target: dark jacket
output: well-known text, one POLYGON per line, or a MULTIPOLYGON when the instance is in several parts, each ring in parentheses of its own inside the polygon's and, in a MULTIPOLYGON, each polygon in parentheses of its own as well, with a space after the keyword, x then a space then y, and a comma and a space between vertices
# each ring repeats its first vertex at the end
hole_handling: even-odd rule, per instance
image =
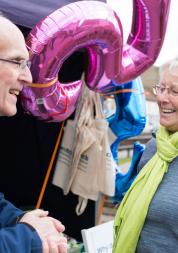
POLYGON ((42 245, 41 246, 41 241, 36 231, 33 229, 24 224, 18 223, 16 223, 17 217, 23 213, 24 212, 19 209, 18 209, 9 202, 8 201, 4 199, 4 194, 0 193, 0 245, 0 252, 3 253, 41 253, 42 245))

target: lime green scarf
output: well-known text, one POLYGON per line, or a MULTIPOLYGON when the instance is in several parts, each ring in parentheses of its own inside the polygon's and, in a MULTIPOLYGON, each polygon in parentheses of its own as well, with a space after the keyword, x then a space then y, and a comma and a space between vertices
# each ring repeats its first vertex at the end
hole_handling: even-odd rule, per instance
POLYGON ((114 236, 113 253, 134 253, 136 249, 141 230, 142 230, 148 210, 149 205, 159 185, 162 180, 164 175, 167 171, 169 163, 178 155, 178 132, 171 134, 163 127, 161 126, 156 135, 157 151, 150 161, 146 164, 140 172, 135 180, 129 189, 120 205, 115 218, 114 227, 114 236))

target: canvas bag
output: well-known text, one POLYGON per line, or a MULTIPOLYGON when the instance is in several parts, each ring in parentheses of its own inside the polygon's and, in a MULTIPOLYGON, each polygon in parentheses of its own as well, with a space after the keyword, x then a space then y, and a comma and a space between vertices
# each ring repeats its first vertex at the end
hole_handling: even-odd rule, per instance
MULTIPOLYGON (((106 195, 110 196, 114 196, 115 190, 115 179, 116 175, 115 164, 110 148, 109 140, 108 135, 108 123, 105 119, 103 111, 99 94, 89 91, 88 100, 88 104, 85 99, 88 108, 90 108, 91 116, 84 124, 83 121, 82 112, 79 122, 78 137, 78 141, 81 136, 81 141, 77 142, 79 147, 75 147, 75 151, 83 146, 84 147, 83 138, 89 138, 89 135, 84 136, 87 131, 91 132, 95 139, 91 146, 83 152, 80 152, 85 160, 87 157, 87 162, 80 159, 79 163, 77 162, 72 164, 73 168, 77 167, 75 176, 72 181, 71 190, 74 194, 80 195, 79 200, 76 209, 77 214, 81 214, 84 210, 87 204, 87 199, 98 200, 98 193, 101 192, 106 195), (95 109, 95 115, 93 114, 95 109)), ((78 154, 74 152, 74 159, 76 155, 78 158, 78 154)))
POLYGON ((63 191, 67 192, 65 190, 68 185, 71 171, 71 166, 73 151, 73 147, 75 144, 75 140, 76 128, 80 111, 83 105, 83 96, 81 96, 78 100, 77 108, 76 109, 75 116, 74 120, 67 120, 64 130, 60 147, 58 154, 56 163, 53 177, 52 182, 54 185, 59 187, 64 190, 63 191))
MULTIPOLYGON (((100 162, 102 153, 101 150, 100 143, 103 137, 103 132, 96 129, 93 116, 94 114, 94 110, 91 98, 92 94, 93 95, 87 87, 83 91, 83 98, 80 107, 83 107, 80 111, 80 115, 75 118, 75 122, 69 122, 69 127, 73 123, 72 125, 77 128, 73 132, 72 155, 71 160, 69 166, 67 170, 67 174, 65 177, 65 181, 63 187, 64 194, 68 194, 70 188, 75 194, 94 200, 97 200, 98 196, 98 185, 97 178, 96 167, 98 168, 100 162), (75 179, 76 173, 79 168, 83 171, 87 172, 87 183, 79 180, 79 181, 75 179), (78 184, 83 184, 84 182, 85 186, 79 195, 75 190, 75 185, 78 184), (97 154, 96 162, 98 162, 98 166, 94 166, 93 165, 93 157, 97 154), (88 179, 91 177, 90 183, 88 183, 88 179), (73 190, 71 188, 73 183, 73 190), (73 181, 75 180, 75 184, 73 181)), ((59 172, 60 174, 60 167, 59 172)))
POLYGON ((112 156, 110 149, 107 132, 108 128, 108 124, 106 121, 102 112, 101 103, 99 95, 85 88, 85 90, 82 95, 84 99, 80 100, 80 112, 74 121, 68 121, 64 134, 53 179, 53 184, 54 184, 62 188, 66 195, 70 190, 74 193, 80 196, 79 199, 79 203, 76 210, 77 214, 81 214, 84 210, 87 204, 87 199, 98 200, 98 193, 101 192, 110 196, 114 196, 115 182, 115 169, 112 156), (66 154, 63 160, 64 150, 66 154), (94 109, 96 113, 94 116, 94 109))
POLYGON ((99 173, 99 178, 98 183, 100 192, 104 194, 109 196, 113 196, 115 192, 115 188, 116 170, 116 165, 110 148, 109 131, 109 125, 107 121, 105 120, 105 116, 103 112, 102 106, 99 94, 95 94, 95 100, 94 100, 96 111, 96 126, 99 128, 103 128, 104 133, 104 137, 101 144, 103 150, 102 155, 102 159, 99 168, 100 168, 99 173))
POLYGON ((73 120, 68 120, 65 127, 64 128, 64 132, 61 144, 58 155, 56 163, 53 177, 52 182, 55 185, 61 188, 61 189, 65 189, 66 184, 68 184, 69 178, 70 169, 72 157, 73 148, 76 125, 76 122, 73 120))

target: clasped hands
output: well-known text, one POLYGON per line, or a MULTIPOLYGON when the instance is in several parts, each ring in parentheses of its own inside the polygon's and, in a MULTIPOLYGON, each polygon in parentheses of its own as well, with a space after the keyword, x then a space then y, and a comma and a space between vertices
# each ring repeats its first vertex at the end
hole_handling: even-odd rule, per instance
POLYGON ((48 211, 40 210, 41 209, 37 209, 26 213, 25 214, 20 220, 20 222, 28 223, 30 225, 36 230, 42 242, 42 253, 67 253, 67 240, 63 235, 62 233, 65 229, 64 225, 59 221, 49 216, 48 215, 48 211))

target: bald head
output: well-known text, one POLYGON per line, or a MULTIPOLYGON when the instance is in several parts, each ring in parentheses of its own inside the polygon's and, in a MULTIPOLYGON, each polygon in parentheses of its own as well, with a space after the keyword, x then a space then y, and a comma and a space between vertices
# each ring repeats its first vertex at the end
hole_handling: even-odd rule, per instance
POLYGON ((23 42, 25 46, 25 41, 23 35, 17 26, 11 22, 11 21, 6 18, 2 16, 0 16, 0 35, 1 33, 0 40, 0 55, 6 52, 5 51, 7 41, 12 43, 19 40, 23 41, 23 42))
POLYGON ((0 15, 0 30, 3 31, 7 29, 7 28, 10 29, 14 29, 12 28, 17 29, 19 30, 15 24, 10 21, 10 20, 5 17, 0 15))

